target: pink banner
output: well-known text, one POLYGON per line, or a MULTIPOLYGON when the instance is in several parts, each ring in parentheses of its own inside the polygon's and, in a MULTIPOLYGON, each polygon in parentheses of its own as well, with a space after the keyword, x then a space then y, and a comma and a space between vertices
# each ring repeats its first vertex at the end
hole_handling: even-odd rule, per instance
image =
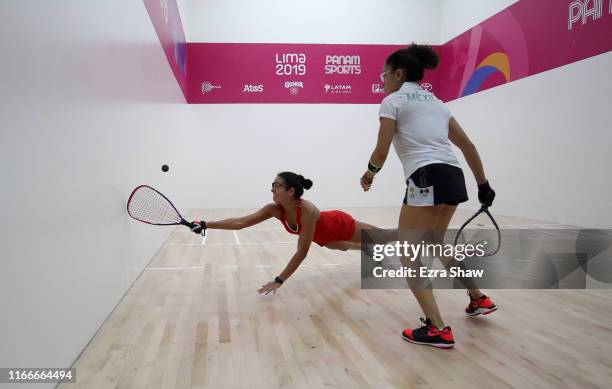
MULTIPOLYGON (((382 45, 186 43, 175 0, 143 0, 146 6, 163 48, 177 80, 189 103, 319 103, 379 104, 384 96, 379 74, 388 55, 402 46, 382 45)), ((440 68, 427 72, 421 86, 431 90, 445 102, 594 56, 612 50, 612 0, 521 0, 442 46, 435 47, 441 54, 440 68)))
POLYGON ((445 101, 451 100, 562 66, 612 50, 612 0, 521 0, 442 46, 441 55, 440 82, 444 87, 438 96, 445 101))
POLYGON ((170 65, 174 75, 187 101, 188 101, 187 66, 186 48, 187 46, 177 4, 175 0, 144 0, 145 6, 160 41, 163 50, 170 65))
MULTIPOLYGON (((192 43, 188 44, 189 71, 189 93, 188 102, 193 103, 313 103, 334 104, 339 103, 362 104, 376 104, 381 102, 384 96, 384 91, 379 77, 387 56, 396 50, 406 46, 374 45, 288 44, 225 44, 192 43)), ((424 87, 437 89, 437 72, 430 72, 423 82, 424 87)))

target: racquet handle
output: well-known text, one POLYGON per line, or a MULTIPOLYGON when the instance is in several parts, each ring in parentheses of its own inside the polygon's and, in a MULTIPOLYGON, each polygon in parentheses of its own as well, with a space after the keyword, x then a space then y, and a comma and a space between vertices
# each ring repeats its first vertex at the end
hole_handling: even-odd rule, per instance
MULTIPOLYGON (((189 222, 184 219, 182 219, 180 223, 182 225, 184 225, 188 227, 193 231, 193 229, 198 225, 195 223, 189 222)), ((206 227, 205 226, 202 228, 201 235, 204 236, 205 236, 206 227)))

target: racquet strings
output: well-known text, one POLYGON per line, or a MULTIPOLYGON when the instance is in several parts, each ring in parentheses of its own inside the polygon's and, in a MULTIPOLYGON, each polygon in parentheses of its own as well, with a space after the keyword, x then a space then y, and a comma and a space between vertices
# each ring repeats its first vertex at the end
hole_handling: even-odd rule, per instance
POLYGON ((455 236, 454 245, 470 245, 474 246, 480 244, 480 248, 484 253, 483 257, 487 257, 495 255, 500 250, 501 244, 501 232, 496 221, 487 208, 483 207, 466 221, 460 228, 455 236))
POLYGON ((137 220, 152 224, 163 225, 167 225, 180 224, 182 220, 181 216, 171 203, 160 193, 153 189, 147 186, 140 186, 133 193, 128 204, 128 213, 137 220))

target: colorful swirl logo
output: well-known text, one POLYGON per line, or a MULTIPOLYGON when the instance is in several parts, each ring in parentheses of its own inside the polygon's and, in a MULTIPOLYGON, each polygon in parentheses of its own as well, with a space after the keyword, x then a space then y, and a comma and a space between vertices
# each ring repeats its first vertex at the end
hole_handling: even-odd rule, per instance
POLYGON ((490 55, 480 62, 462 92, 460 97, 463 97, 478 92, 483 84, 494 74, 499 73, 503 74, 506 83, 510 82, 510 66, 508 56, 502 52, 497 52, 490 55))

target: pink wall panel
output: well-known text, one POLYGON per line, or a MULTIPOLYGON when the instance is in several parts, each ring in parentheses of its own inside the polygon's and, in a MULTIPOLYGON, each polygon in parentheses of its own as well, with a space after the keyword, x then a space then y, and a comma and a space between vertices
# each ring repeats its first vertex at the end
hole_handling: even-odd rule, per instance
MULTIPOLYGON (((194 103, 329 103, 373 104, 380 103, 384 95, 379 77, 387 56, 403 46, 367 45, 291 44, 224 44, 190 43, 188 47, 189 67, 189 102, 194 103)), ((430 72, 424 83, 437 86, 437 72, 430 72)))
POLYGON ((441 82, 444 86, 439 97, 444 100, 451 100, 559 67, 612 50, 612 0, 523 0, 518 2, 443 45, 440 72, 441 82))
MULTIPOLYGON (((197 43, 186 43, 175 0, 144 0, 146 6, 165 53, 188 103, 275 103, 378 104, 384 96, 379 75, 387 56, 402 46, 382 45, 197 43)), ((440 68, 427 72, 423 84, 445 102, 562 66, 612 50, 612 0, 521 0, 445 44, 435 47, 441 55, 440 68)))

